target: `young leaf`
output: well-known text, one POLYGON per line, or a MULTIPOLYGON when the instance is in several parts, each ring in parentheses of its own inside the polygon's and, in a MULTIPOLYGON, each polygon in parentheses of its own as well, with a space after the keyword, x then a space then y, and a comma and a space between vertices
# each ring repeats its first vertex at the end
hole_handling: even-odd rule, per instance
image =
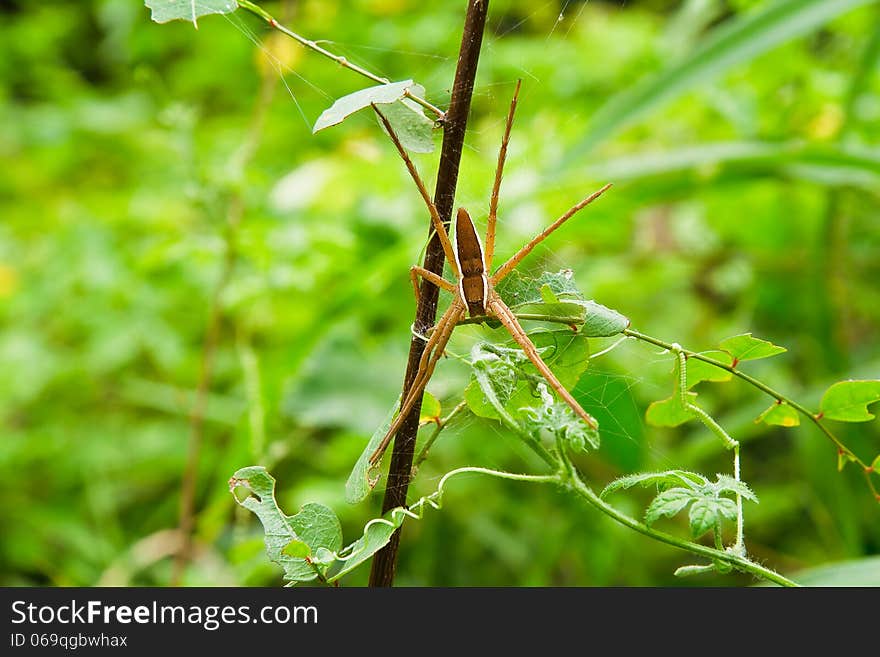
POLYGON ((440 403, 430 392, 424 391, 420 414, 420 425, 426 423, 437 422, 440 418, 442 408, 440 403))
POLYGON ((677 514, 695 499, 696 494, 693 490, 677 487, 663 491, 654 498, 646 511, 645 518, 645 523, 650 526, 661 517, 671 517, 677 514))
POLYGON ((871 468, 876 472, 880 472, 880 454, 878 454, 878 455, 874 460, 871 465, 871 468))
POLYGON ((554 401, 545 384, 541 383, 538 388, 543 403, 540 408, 529 408, 523 409, 526 416, 526 427, 539 440, 542 433, 546 432, 558 438, 566 443, 572 451, 585 453, 592 449, 598 449, 600 445, 600 437, 598 431, 587 426, 572 410, 566 403, 554 401))
POLYGON ((662 472, 638 473, 618 478, 606 486, 599 496, 604 497, 609 493, 619 489, 626 489, 636 485, 646 486, 653 484, 661 489, 682 485, 695 490, 709 484, 708 480, 700 474, 679 470, 671 470, 662 472))
POLYGON ((211 14, 226 14, 234 12, 238 6, 236 0, 145 0, 145 6, 151 9, 151 19, 157 23, 165 23, 175 20, 182 20, 191 21, 197 30, 198 28, 197 19, 203 16, 211 14))
POLYGON ((719 524, 723 518, 735 521, 737 513, 737 508, 735 502, 728 498, 719 498, 703 497, 694 501, 689 512, 689 520, 692 536, 698 538, 719 524))
POLYGON ((876 416, 867 410, 869 405, 880 400, 880 380, 852 380, 834 383, 824 394, 820 403, 820 411, 824 418, 847 422, 860 422, 872 420, 876 416))
MULTIPOLYGON (((405 80, 398 82, 374 86, 363 89, 338 99, 326 110, 320 115, 313 128, 314 133, 340 123, 352 114, 374 104, 387 104, 392 103, 403 98, 407 90, 415 87, 413 80, 405 80)), ((423 94, 423 89, 419 89, 423 94)))
POLYGON ((770 342, 753 337, 750 333, 734 336, 721 341, 719 347, 733 358, 733 365, 743 361, 761 359, 773 356, 787 351, 786 348, 775 345, 770 342))
POLYGON ((347 480, 345 487, 345 498, 348 503, 355 504, 365 499, 375 485, 377 480, 369 481, 369 458, 381 442, 391 425, 396 415, 400 405, 400 397, 398 397, 384 420, 371 437, 354 466, 347 480))
MULTIPOLYGON (((719 382, 725 382, 730 380, 733 376, 731 372, 715 366, 695 358, 689 358, 687 361, 687 388, 690 389, 702 381, 719 382)), ((729 365, 734 361, 729 353, 721 351, 708 351, 701 354, 729 365)))
POLYGON ((257 515, 263 526, 267 555, 270 560, 283 568, 285 579, 294 582, 313 581, 326 566, 317 566, 303 558, 321 548, 333 551, 338 550, 341 544, 341 529, 337 518, 330 509, 318 504, 307 504, 297 515, 288 517, 280 509, 275 499, 275 479, 261 466, 253 466, 238 470, 229 481, 230 490, 235 493, 238 489, 246 489, 250 493, 242 499, 237 494, 233 495, 237 503, 257 515))
MULTIPOLYGON (((646 412, 646 420, 650 425, 660 427, 676 427, 690 420, 694 417, 691 411, 684 407, 680 395, 676 392, 670 397, 664 400, 654 402, 650 404, 646 412)), ((696 393, 688 392, 688 397, 691 401, 697 397, 696 393)))
POLYGON ((775 402, 758 416, 755 420, 755 423, 765 422, 769 425, 788 427, 798 426, 800 423, 799 413, 789 405, 783 402, 775 402))
POLYGON ((758 503, 757 495, 742 481, 741 482, 728 475, 716 474, 716 482, 708 484, 704 490, 708 491, 717 496, 724 492, 728 492, 741 495, 744 499, 758 503))
MULTIPOLYGON (((393 127, 395 133, 406 150, 418 153, 429 153, 434 151, 434 141, 433 136, 435 124, 433 120, 426 116, 420 106, 407 98, 402 98, 394 102, 382 105, 381 112, 393 127)), ((414 94, 423 97, 425 92, 423 87, 414 84, 411 89, 414 94)), ((377 115, 376 118, 384 132, 385 127, 377 115)))

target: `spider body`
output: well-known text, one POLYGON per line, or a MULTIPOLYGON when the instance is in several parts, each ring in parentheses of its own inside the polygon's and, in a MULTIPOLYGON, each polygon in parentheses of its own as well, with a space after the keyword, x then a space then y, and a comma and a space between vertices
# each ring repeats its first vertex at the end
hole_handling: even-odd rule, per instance
POLYGON ((492 273, 500 185, 520 86, 518 81, 510 108, 498 160, 488 213, 485 249, 467 211, 463 207, 458 210, 455 221, 455 248, 450 240, 443 222, 422 180, 391 125, 375 104, 373 107, 400 154, 430 213, 433 228, 441 242, 446 259, 456 278, 455 284, 418 265, 411 267, 410 274, 417 301, 420 297, 419 276, 428 284, 437 286, 453 294, 453 300, 430 332, 415 376, 401 403, 400 410, 380 444, 369 458, 370 465, 376 465, 393 437, 420 399, 437 363, 441 357, 456 325, 467 316, 476 317, 488 316, 496 319, 503 325, 554 390, 583 421, 593 429, 599 428, 596 420, 586 412, 558 380, 543 359, 514 314, 495 291, 495 286, 508 274, 540 243, 567 220, 606 191, 611 185, 606 185, 579 202, 524 246, 513 256, 492 273))
POLYGON ((472 219, 464 208, 459 208, 457 213, 455 234, 456 240, 456 260, 461 276, 459 283, 459 291, 471 317, 486 316, 486 305, 489 295, 489 283, 485 264, 483 248, 472 219))

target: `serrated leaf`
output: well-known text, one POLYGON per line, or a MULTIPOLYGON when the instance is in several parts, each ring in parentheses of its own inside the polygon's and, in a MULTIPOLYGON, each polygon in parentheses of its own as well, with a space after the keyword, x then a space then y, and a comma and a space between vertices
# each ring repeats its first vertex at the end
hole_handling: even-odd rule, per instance
POLYGON ((775 345, 773 343, 753 337, 751 333, 747 333, 727 338, 719 343, 719 347, 733 358, 733 364, 734 366, 739 362, 766 358, 786 352, 786 348, 775 345))
MULTIPOLYGON (((394 102, 382 105, 381 110, 383 116, 388 120, 399 140, 406 150, 418 153, 431 153, 434 149, 434 132, 435 124, 433 120, 425 115, 421 107, 414 102, 406 98, 402 98, 394 102)), ((424 97, 425 91, 421 85, 414 84, 410 89, 415 96, 424 97)), ((377 115, 376 119, 384 132, 385 127, 377 115)))
POLYGON ((251 466, 237 471, 229 481, 230 490, 248 489, 251 494, 244 498, 234 495, 238 504, 254 513, 263 525, 266 550, 269 560, 283 568, 285 579, 292 582, 306 582, 315 580, 318 575, 315 567, 303 558, 286 553, 286 548, 298 555, 302 550, 298 543, 304 543, 313 554, 318 548, 337 550, 341 545, 341 530, 338 519, 329 508, 318 504, 308 504, 295 516, 289 517, 282 513, 275 499, 275 479, 261 466, 251 466))
POLYGON ((236 0, 145 0, 145 6, 151 9, 151 19, 157 23, 165 23, 175 20, 183 20, 192 22, 194 26, 198 28, 197 19, 203 16, 213 14, 228 14, 234 12, 238 6, 236 0))
POLYGON ((716 482, 710 484, 705 488, 717 496, 725 492, 738 493, 745 499, 757 503, 758 499, 754 492, 742 481, 734 478, 728 475, 718 474, 716 477, 716 482))
POLYGON ((604 488, 599 497, 603 497, 614 490, 631 488, 636 485, 646 486, 653 484, 662 489, 670 487, 683 485, 689 488, 696 489, 709 484, 708 480, 700 474, 681 470, 670 470, 661 472, 638 473, 621 477, 613 481, 604 488))
POLYGON ((645 523, 650 526, 661 517, 671 517, 677 514, 689 504, 694 501, 696 493, 693 490, 677 487, 669 489, 663 491, 653 499, 645 513, 645 523))
POLYGON ((313 128, 314 133, 340 123, 352 114, 374 104, 379 104, 383 105, 395 102, 403 98, 407 90, 414 87, 414 80, 406 80, 394 83, 378 85, 360 90, 338 99, 326 110, 320 115, 313 128))
MULTIPOLYGON (((676 427, 690 420, 694 417, 691 411, 683 405, 680 394, 674 393, 672 396, 664 400, 654 402, 650 404, 646 412, 646 422, 652 426, 663 427, 676 427)), ((691 400, 697 397, 696 393, 688 392, 688 399, 691 400)))
POLYGON ((400 398, 399 396, 383 421, 373 434, 361 453, 352 470, 346 482, 345 489, 345 498, 348 503, 355 504, 365 499, 378 481, 378 477, 372 480, 369 476, 370 467, 369 458, 378 447, 391 425, 396 415, 400 405, 400 398))
POLYGON ((713 528, 720 523, 720 518, 718 500, 714 500, 706 498, 695 500, 689 512, 689 520, 691 532, 694 538, 698 538, 713 528))
MULTIPOLYGON (((687 361, 687 388, 690 389, 702 381, 719 382, 725 382, 730 380, 733 376, 731 372, 715 366, 695 358, 689 358, 687 361)), ((708 351, 701 354, 729 365, 733 362, 732 357, 729 353, 722 351, 708 351)))
POLYGON ((775 402, 758 416, 755 420, 755 423, 764 422, 769 425, 788 427, 798 426, 800 423, 800 418, 798 412, 789 405, 783 402, 775 402))
POLYGON ((820 412, 824 418, 847 422, 862 422, 874 419, 875 415, 868 410, 868 406, 880 400, 880 380, 851 380, 834 383, 824 394, 820 403, 820 412))
POLYGON ((424 391, 420 414, 420 424, 436 422, 440 419, 442 409, 441 404, 431 393, 424 391))

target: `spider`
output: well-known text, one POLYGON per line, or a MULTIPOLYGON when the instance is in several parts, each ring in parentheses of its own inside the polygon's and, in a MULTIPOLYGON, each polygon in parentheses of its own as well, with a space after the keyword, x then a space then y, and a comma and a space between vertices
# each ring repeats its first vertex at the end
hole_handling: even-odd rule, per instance
POLYGON ((374 109, 402 158, 430 213, 433 228, 440 239, 446 259, 458 282, 453 283, 418 265, 411 266, 410 275, 417 300, 419 296, 418 276, 453 294, 453 300, 431 330, 413 382, 384 438, 368 460, 372 467, 378 463, 391 440, 423 392, 457 324, 467 316, 495 318, 504 326, 548 383, 578 416, 594 430, 598 428, 598 422, 586 412, 558 380, 546 364, 514 314, 495 290, 495 286, 502 280, 538 245, 565 222, 611 187, 607 184, 572 207, 491 274, 494 254, 499 193, 521 81, 518 81, 511 103, 501 144, 490 201, 484 249, 471 217, 463 207, 458 209, 455 222, 455 249, 437 210, 418 172, 388 120, 374 104, 374 109))

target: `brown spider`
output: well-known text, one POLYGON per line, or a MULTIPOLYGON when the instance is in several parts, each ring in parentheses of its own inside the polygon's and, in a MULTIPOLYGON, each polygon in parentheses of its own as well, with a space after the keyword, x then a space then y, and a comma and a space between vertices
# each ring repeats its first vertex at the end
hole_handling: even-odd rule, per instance
POLYGON ((467 316, 496 318, 509 332, 541 374, 573 411, 593 429, 599 428, 596 420, 586 412, 558 380, 546 364, 514 314, 495 290, 495 286, 507 275, 539 244, 571 217, 611 187, 607 184, 575 205, 524 246, 490 275, 494 253, 498 202, 504 165, 521 82, 518 81, 510 107, 500 150, 490 202, 484 250, 471 217, 463 207, 458 209, 455 225, 456 249, 452 244, 436 208, 421 178, 389 122, 375 104, 373 107, 404 161, 430 213, 433 227, 441 242, 446 258, 457 280, 455 284, 418 265, 411 266, 410 273, 417 300, 419 296, 418 276, 453 294, 453 300, 431 331, 415 377, 407 395, 401 402, 400 410, 380 444, 369 458, 370 465, 375 466, 415 403, 421 396, 457 324, 467 316))

